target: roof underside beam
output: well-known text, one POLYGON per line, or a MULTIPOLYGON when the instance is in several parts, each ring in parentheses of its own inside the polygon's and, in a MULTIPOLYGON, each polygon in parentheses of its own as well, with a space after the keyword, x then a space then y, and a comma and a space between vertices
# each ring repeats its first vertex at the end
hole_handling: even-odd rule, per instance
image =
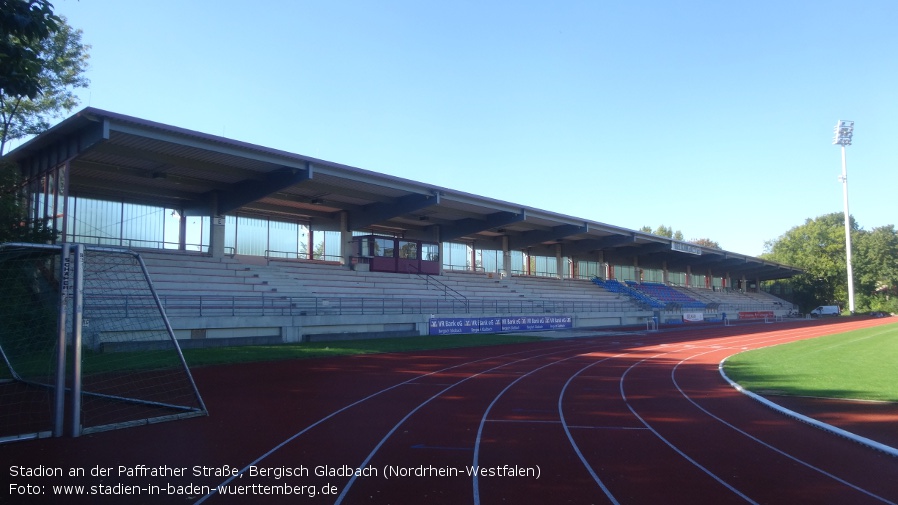
MULTIPOLYGON (((250 179, 236 183, 229 190, 212 192, 206 194, 202 207, 205 207, 207 211, 213 211, 220 215, 233 211, 243 206, 256 201, 278 191, 294 185, 299 184, 312 178, 311 168, 307 166, 305 170, 285 167, 270 173, 262 181, 250 179), (217 206, 211 205, 213 199, 217 199, 217 206)), ((190 210, 202 210, 194 208, 190 210)))
MULTIPOLYGON (((265 173, 257 172, 236 166, 200 160, 188 157, 159 152, 154 150, 106 143, 102 148, 102 153, 138 160, 145 162, 149 161, 159 165, 153 170, 155 176, 164 175, 171 177, 179 169, 185 168, 195 172, 211 173, 217 175, 227 174, 235 179, 251 179, 264 181, 265 173)), ((197 180, 206 179, 197 176, 197 180)))
POLYGON ((526 213, 522 208, 519 213, 511 212, 498 212, 487 215, 485 220, 470 218, 463 219, 456 221, 451 225, 441 226, 440 240, 447 242, 466 236, 480 232, 520 222, 526 220, 526 213))
MULTIPOLYGON (((732 275, 740 275, 746 273, 752 273, 752 274, 763 271, 763 270, 772 268, 776 269, 777 267, 770 265, 766 265, 750 262, 746 262, 736 265, 731 265, 724 269, 732 275)), ((801 272, 792 272, 796 274, 801 272)))
POLYGON ((594 249, 601 249, 612 248, 628 244, 632 244, 636 242, 636 238, 635 234, 629 234, 625 235, 622 235, 607 237, 596 241, 594 249))
POLYGON ((742 258, 725 257, 725 255, 712 253, 700 255, 695 255, 684 253, 680 253, 670 258, 667 263, 669 268, 679 268, 687 266, 694 268, 702 267, 710 265, 714 266, 718 266, 726 264, 742 264, 746 261, 742 258))
POLYGON ((282 206, 275 203, 254 202, 241 208, 241 213, 252 212, 256 212, 264 216, 266 214, 276 214, 284 216, 288 216, 291 220, 304 220, 310 218, 325 220, 333 220, 335 212, 320 211, 305 209, 299 209, 287 206, 282 206))
POLYGON ((299 184, 312 178, 311 169, 302 170, 283 168, 268 175, 264 181, 248 180, 236 184, 232 190, 219 194, 218 205, 219 214, 230 212, 242 206, 294 185, 299 184))
POLYGON ((635 249, 633 254, 637 256, 645 256, 657 254, 662 253, 668 253, 671 251, 671 247, 669 243, 654 243, 652 244, 648 244, 642 245, 635 249))
POLYGON ((143 187, 130 185, 123 185, 118 182, 101 179, 86 178, 82 177, 70 185, 69 189, 70 195, 93 198, 121 199, 125 195, 137 201, 148 203, 156 202, 160 205, 173 206, 178 209, 182 203, 194 200, 197 197, 195 193, 165 188, 159 188, 147 186, 143 187))
POLYGON ((553 241, 559 241, 564 238, 570 236, 588 232, 588 227, 585 223, 582 225, 575 225, 567 224, 554 227, 550 230, 525 232, 519 235, 509 236, 509 249, 514 250, 523 249, 527 247, 553 241))
POLYGON ((391 203, 381 202, 372 203, 364 206, 360 211, 349 213, 349 227, 353 230, 360 230, 376 224, 382 223, 392 218, 411 213, 440 203, 439 193, 435 192, 431 194, 412 194, 404 196, 391 203))
POLYGON ((563 246, 563 251, 566 256, 577 256, 596 251, 600 249, 597 245, 597 239, 593 238, 589 238, 587 239, 577 240, 564 243, 563 246))

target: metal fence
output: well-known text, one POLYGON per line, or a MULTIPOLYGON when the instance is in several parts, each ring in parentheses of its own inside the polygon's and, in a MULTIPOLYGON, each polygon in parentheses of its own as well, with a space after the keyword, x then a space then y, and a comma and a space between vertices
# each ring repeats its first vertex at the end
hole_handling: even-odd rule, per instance
MULTIPOLYGON (((413 314, 468 314, 472 313, 495 314, 571 313, 604 312, 625 312, 637 310, 632 303, 576 300, 525 300, 469 299, 465 301, 439 298, 317 297, 290 297, 262 294, 258 296, 185 295, 161 295, 160 299, 167 315, 186 317, 210 317, 364 315, 413 314)), ((119 311, 126 317, 140 314, 155 302, 146 296, 118 296, 114 299, 101 296, 86 297, 85 303, 103 307, 104 311, 119 311)))
MULTIPOLYGON (((475 298, 463 300, 439 298, 325 297, 291 297, 263 294, 256 296, 183 295, 159 295, 165 311, 169 316, 192 317, 314 316, 417 314, 509 314, 627 312, 650 310, 638 307, 629 301, 600 301, 536 299, 524 300, 481 299, 475 298)), ((120 311, 124 317, 136 317, 155 303, 151 298, 139 295, 120 296, 113 299, 100 295, 86 297, 85 303, 103 307, 103 311, 120 311)), ((707 314, 723 312, 734 314, 740 311, 778 310, 784 308, 769 304, 728 304, 719 306, 716 310, 704 310, 707 314)), ((660 311, 667 314, 680 313, 691 309, 660 311)))

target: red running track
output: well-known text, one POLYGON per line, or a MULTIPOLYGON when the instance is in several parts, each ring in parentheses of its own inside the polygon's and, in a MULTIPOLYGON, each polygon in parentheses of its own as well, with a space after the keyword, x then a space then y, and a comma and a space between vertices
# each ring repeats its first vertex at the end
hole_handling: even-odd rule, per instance
MULTIPOLYGON (((782 415, 733 389, 717 372, 721 359, 744 350, 891 322, 887 319, 852 319, 726 327, 703 327, 552 340, 533 344, 198 368, 193 373, 211 413, 210 417, 133 428, 72 439, 41 440, 0 445, 0 503, 180 503, 495 504, 514 503, 652 504, 801 503, 830 504, 898 503, 898 458, 782 415), (84 468, 84 476, 24 477, 18 467, 84 468), (84 492, 119 494, 66 496, 59 485, 84 486, 84 492), (111 469, 106 476, 91 476, 94 467, 111 469), (345 476, 346 470, 362 469, 369 475, 345 476), (17 494, 35 488, 43 494, 17 494), (482 474, 468 475, 473 466, 482 474)), ((895 425, 852 412, 851 422, 869 438, 894 441, 895 425)), ((838 422, 838 411, 815 412, 838 422)))

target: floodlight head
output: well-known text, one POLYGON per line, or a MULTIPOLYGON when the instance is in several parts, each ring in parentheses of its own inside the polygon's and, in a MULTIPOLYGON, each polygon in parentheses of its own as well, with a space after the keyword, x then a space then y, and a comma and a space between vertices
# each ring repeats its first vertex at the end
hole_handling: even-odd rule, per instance
POLYGON ((833 141, 833 145, 849 146, 851 143, 853 135, 854 121, 839 120, 835 128, 835 133, 833 141))

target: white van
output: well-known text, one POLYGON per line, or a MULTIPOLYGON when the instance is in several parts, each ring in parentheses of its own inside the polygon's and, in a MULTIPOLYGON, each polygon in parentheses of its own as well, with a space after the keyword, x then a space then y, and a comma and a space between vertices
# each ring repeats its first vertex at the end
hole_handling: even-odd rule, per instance
POLYGON ((839 307, 834 305, 828 305, 826 306, 819 306, 811 311, 810 315, 815 317, 820 316, 838 316, 842 313, 839 307))

